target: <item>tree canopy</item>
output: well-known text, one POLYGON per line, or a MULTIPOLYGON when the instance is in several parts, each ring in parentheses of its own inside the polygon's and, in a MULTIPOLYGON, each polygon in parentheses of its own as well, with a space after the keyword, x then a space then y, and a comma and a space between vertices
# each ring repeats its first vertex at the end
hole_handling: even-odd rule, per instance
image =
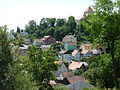
POLYGON ((115 53, 118 48, 117 45, 120 40, 120 24, 119 26, 120 22, 120 16, 119 9, 117 9, 117 5, 116 2, 112 2, 111 0, 95 0, 94 11, 94 12, 89 15, 86 19, 88 21, 84 22, 83 21, 83 25, 86 27, 87 33, 88 31, 90 35, 86 38, 88 38, 94 42, 108 47, 108 50, 111 56, 112 66, 114 78, 114 82, 116 87, 118 88, 119 86, 119 80, 118 80, 120 76, 120 71, 118 69, 120 65, 119 66, 120 59, 119 61, 116 57, 120 56, 119 55, 115 53))

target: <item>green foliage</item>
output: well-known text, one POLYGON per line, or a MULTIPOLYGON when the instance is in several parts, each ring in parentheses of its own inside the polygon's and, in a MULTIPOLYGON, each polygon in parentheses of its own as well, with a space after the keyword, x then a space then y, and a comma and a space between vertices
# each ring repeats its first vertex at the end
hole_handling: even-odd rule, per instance
POLYGON ((116 3, 115 3, 110 0, 95 0, 94 11, 93 13, 88 16, 86 20, 88 21, 86 22, 82 22, 85 27, 86 27, 86 31, 89 32, 90 35, 86 38, 88 38, 94 42, 95 43, 99 43, 101 45, 107 46, 108 50, 108 53, 110 53, 112 60, 111 58, 112 64, 113 73, 114 77, 115 87, 119 88, 119 83, 118 78, 120 77, 120 73, 119 73, 120 71, 118 70, 119 66, 119 59, 118 61, 116 57, 117 57, 120 55, 116 56, 117 54, 115 53, 118 47, 116 47, 116 43, 120 41, 120 22, 119 18, 120 20, 120 15, 119 10, 116 6, 116 3))
POLYGON ((14 90, 37 90, 38 88, 38 86, 36 86, 36 82, 33 82, 32 79, 33 78, 31 74, 28 73, 28 65, 27 67, 28 62, 28 58, 26 57, 21 56, 17 54, 16 55, 15 53, 14 58, 15 56, 12 68, 10 72, 11 72, 11 77, 12 75, 13 79, 14 90))
POLYGON ((69 16, 71 17, 68 17, 67 25, 69 28, 71 34, 75 34, 76 26, 75 18, 73 16, 69 16))
POLYGON ((93 87, 88 87, 86 88, 81 89, 84 90, 103 90, 105 89, 100 89, 93 87))
POLYGON ((51 49, 55 50, 59 52, 63 47, 63 44, 59 43, 55 43, 51 45, 51 49))
POLYGON ((84 59, 84 61, 85 61, 87 62, 89 66, 89 70, 84 73, 83 72, 83 76, 89 80, 91 84, 97 87, 102 88, 106 87, 107 88, 113 88, 115 84, 113 81, 114 76, 113 75, 112 68, 112 64, 110 55, 104 54, 105 55, 97 56, 93 56, 89 58, 84 59))
POLYGON ((0 89, 5 90, 13 90, 13 88, 12 79, 10 75, 10 71, 12 66, 13 58, 13 54, 12 56, 10 44, 8 40, 8 36, 6 30, 7 30, 6 27, 0 27, 0 89))
POLYGON ((32 73, 33 81, 34 79, 37 84, 38 87, 39 85, 39 90, 49 90, 53 89, 51 85, 48 84, 50 80, 55 80, 55 76, 53 75, 53 71, 57 70, 58 65, 57 65, 53 62, 57 59, 54 58, 56 57, 54 51, 51 50, 47 51, 38 50, 34 47, 32 47, 34 46, 30 47, 28 52, 29 64, 29 69, 28 71, 31 75, 32 73))
POLYGON ((55 85, 54 88, 54 90, 68 90, 65 86, 61 85, 55 85))
POLYGON ((83 69, 79 69, 73 74, 78 75, 79 75, 79 76, 85 72, 83 69))
POLYGON ((76 34, 77 37, 81 36, 77 34, 80 34, 76 31, 79 31, 76 29, 77 25, 76 26, 75 18, 72 16, 71 15, 68 19, 68 20, 63 19, 49 18, 42 18, 38 26, 34 20, 29 21, 25 28, 25 31, 29 34, 29 38, 32 39, 37 38, 41 38, 46 35, 50 35, 56 39, 58 41, 62 41, 63 37, 67 35, 72 34, 72 35, 76 34))

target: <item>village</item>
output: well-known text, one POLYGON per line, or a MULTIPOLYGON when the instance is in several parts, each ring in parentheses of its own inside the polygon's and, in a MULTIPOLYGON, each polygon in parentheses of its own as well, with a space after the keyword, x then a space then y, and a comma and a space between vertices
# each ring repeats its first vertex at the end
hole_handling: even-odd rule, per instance
MULTIPOLYGON (((2 3, 7 6, 2 6, 3 10, 2 14, 4 13, 7 15, 2 15, 5 19, 0 23, 4 23, 0 27, 0 90, 120 90, 120 0, 93 0, 94 4, 86 0, 82 1, 62 0, 55 1, 43 0, 33 0, 25 1, 25 0, 18 2, 13 1, 10 5, 3 1, 2 3), (5 13, 3 11, 7 10, 5 13), (13 8, 10 7, 13 6, 13 8)), ((0 2, 0 8, 2 4, 0 2)))
MULTIPOLYGON (((81 59, 85 57, 88 58, 92 56, 93 55, 100 55, 106 53, 106 48, 101 46, 97 46, 96 49, 93 44, 89 43, 85 43, 80 45, 79 47, 77 44, 77 38, 75 36, 71 35, 66 35, 63 39, 63 41, 61 42, 55 41, 55 39, 53 37, 49 36, 45 36, 41 39, 35 39, 33 42, 33 43, 28 39, 24 39, 24 43, 23 46, 18 48, 17 53, 21 53, 22 56, 25 56, 28 48, 29 46, 33 45, 38 49, 45 50, 45 51, 50 49, 53 44, 58 44, 63 45, 63 49, 62 46, 59 47, 60 49, 58 53, 57 61, 53 62, 55 63, 60 65, 60 66, 57 71, 54 72, 54 74, 59 82, 66 86, 66 87, 71 89, 75 88, 75 90, 81 90, 86 87, 93 86, 89 84, 87 80, 79 76, 73 74, 75 73, 79 70, 81 70, 86 71, 88 66, 89 65, 85 62, 81 62, 81 59)), ((51 85, 55 85, 57 84, 56 82, 51 80, 50 83, 51 85)))
MULTIPOLYGON (((26 52, 27 52, 29 46, 34 46, 39 50, 47 51, 48 50, 53 49, 57 51, 57 54, 56 61, 54 61, 55 64, 59 64, 60 65, 57 71, 54 72, 54 74, 59 83, 63 84, 64 85, 69 89, 76 90, 82 90, 83 88, 92 86, 86 79, 78 75, 76 75, 76 71, 77 72, 81 70, 84 72, 88 70, 89 63, 83 61, 84 58, 88 58, 94 55, 101 55, 106 53, 106 47, 100 46, 99 44, 95 45, 90 42, 89 42, 78 44, 77 39, 75 35, 67 35, 61 40, 63 41, 56 41, 52 36, 48 35, 49 36, 45 36, 42 38, 34 39, 33 42, 29 39, 28 38, 24 38, 23 41, 24 44, 20 45, 22 46, 15 47, 13 48, 17 48, 16 53, 20 53, 22 57, 23 56, 26 56, 26 52)), ((88 13, 92 12, 92 11, 91 7, 88 7, 88 8, 84 13, 82 18, 86 17, 88 14, 88 13)), ((58 83, 54 82, 56 81, 50 80, 49 84, 51 85, 55 85, 58 83)), ((12 34, 10 32, 9 36, 10 38, 14 38, 12 34)), ((20 34, 24 36, 27 35, 25 32, 20 34)))

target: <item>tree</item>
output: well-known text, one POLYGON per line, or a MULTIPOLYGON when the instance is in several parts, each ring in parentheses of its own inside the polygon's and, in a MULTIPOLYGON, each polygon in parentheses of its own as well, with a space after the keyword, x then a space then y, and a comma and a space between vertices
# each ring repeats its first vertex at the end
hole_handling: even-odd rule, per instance
POLYGON ((105 55, 97 56, 93 56, 89 58, 84 58, 83 61, 87 62, 89 66, 87 67, 89 68, 85 73, 84 71, 83 76, 89 80, 91 84, 97 87, 102 88, 112 88, 114 87, 114 83, 113 79, 114 77, 112 73, 112 65, 111 58, 109 54, 103 54, 105 55))
POLYGON ((8 40, 8 36, 6 30, 8 29, 5 27, 0 27, 0 89, 5 90, 14 90, 14 85, 13 87, 12 79, 10 75, 10 71, 12 66, 13 58, 13 56, 11 52, 10 42, 8 40))
POLYGON ((56 18, 50 18, 48 19, 49 25, 50 27, 54 27, 55 26, 56 18))
POLYGON ((76 26, 75 18, 73 16, 69 16, 71 17, 68 17, 67 26, 68 26, 71 33, 74 34, 75 34, 76 26))
POLYGON ((62 27, 60 26, 66 25, 66 20, 64 19, 57 19, 56 24, 57 27, 62 27))
POLYGON ((17 33, 20 33, 21 31, 19 27, 17 27, 17 33))
POLYGON ((111 58, 112 64, 112 66, 114 78, 115 87, 119 88, 119 82, 118 80, 120 76, 120 71, 118 70, 119 66, 119 62, 116 58, 117 53, 116 55, 115 53, 117 49, 117 47, 115 46, 118 41, 120 41, 120 19, 119 21, 120 17, 120 14, 118 10, 120 9, 116 9, 115 3, 110 0, 94 0, 96 1, 95 3, 94 10, 95 10, 92 14, 87 17, 87 22, 88 23, 84 22, 84 26, 88 29, 85 29, 90 33, 89 38, 90 39, 94 42, 104 45, 106 45, 107 46, 112 59, 111 58))
POLYGON ((12 81, 14 86, 14 90, 38 90, 38 86, 36 86, 36 82, 33 82, 32 79, 33 78, 31 74, 28 73, 28 68, 30 67, 27 66, 29 61, 27 57, 25 56, 21 56, 21 55, 17 53, 15 54, 14 55, 14 62, 12 64, 12 68, 10 72, 12 77, 13 77, 13 80, 12 81))
POLYGON ((32 20, 28 22, 28 25, 26 25, 25 30, 27 32, 30 34, 33 34, 36 30, 37 28, 36 27, 37 25, 35 21, 33 20, 32 20))
POLYGON ((39 90, 49 90, 53 89, 51 85, 49 85, 49 81, 51 80, 55 80, 55 78, 53 74, 53 71, 57 70, 57 67, 58 65, 54 63, 56 55, 55 55, 54 51, 48 50, 50 51, 46 51, 38 50, 34 47, 33 46, 29 48, 28 57, 30 61, 29 64, 30 69, 27 71, 31 74, 32 74, 34 82, 35 80, 37 84, 38 87, 39 85, 39 90))
POLYGON ((63 47, 63 44, 59 43, 55 43, 51 45, 51 49, 55 50, 59 52, 63 47))

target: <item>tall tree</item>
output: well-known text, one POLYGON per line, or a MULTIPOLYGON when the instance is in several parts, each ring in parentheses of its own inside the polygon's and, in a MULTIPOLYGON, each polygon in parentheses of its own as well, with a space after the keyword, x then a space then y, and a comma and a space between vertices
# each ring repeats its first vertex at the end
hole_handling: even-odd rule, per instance
POLYGON ((19 27, 17 27, 17 33, 20 33, 21 31, 19 27))
POLYGON ((108 47, 110 55, 111 55, 112 60, 112 64, 114 79, 115 87, 119 88, 119 80, 118 80, 120 76, 120 71, 118 70, 119 66, 119 62, 116 58, 116 56, 115 52, 117 48, 116 45, 117 42, 120 41, 120 22, 119 18, 120 20, 120 15, 119 11, 115 8, 115 4, 110 0, 95 0, 95 4, 94 9, 95 10, 92 14, 87 17, 87 22, 89 23, 84 23, 85 27, 86 27, 88 32, 90 33, 89 38, 95 42, 99 43, 100 44, 106 45, 108 47))
POLYGON ((37 83, 38 87, 39 85, 39 90, 51 90, 53 89, 49 83, 50 80, 55 80, 55 78, 53 74, 53 71, 57 70, 57 65, 53 62, 57 59, 55 59, 56 55, 54 52, 55 51, 48 50, 50 51, 46 51, 38 50, 34 47, 33 46, 29 48, 28 56, 30 61, 29 66, 30 66, 29 73, 32 74, 33 78, 37 83))
POLYGON ((27 25, 25 26, 25 30, 28 34, 32 34, 36 32, 34 31, 37 31, 37 24, 34 20, 30 20, 32 21, 29 21, 27 25))
POLYGON ((75 18, 73 16, 69 16, 71 17, 68 17, 67 26, 69 27, 70 33, 75 34, 76 26, 75 18))
POLYGON ((11 51, 10 42, 8 40, 8 36, 6 30, 8 29, 5 27, 0 27, 0 89, 3 90, 14 90, 13 84, 12 83, 12 79, 9 72, 10 72, 13 60, 13 57, 11 51))

